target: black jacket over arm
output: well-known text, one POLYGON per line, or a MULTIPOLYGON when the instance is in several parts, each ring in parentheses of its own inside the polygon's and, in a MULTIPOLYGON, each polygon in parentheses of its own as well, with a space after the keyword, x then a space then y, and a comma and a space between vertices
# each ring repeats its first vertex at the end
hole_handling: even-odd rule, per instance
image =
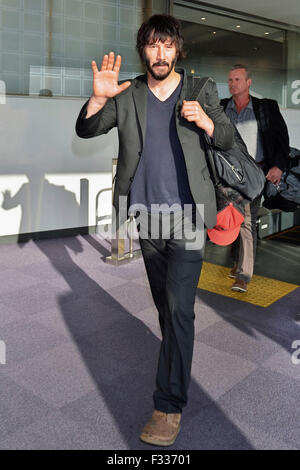
MULTIPOLYGON (((261 134, 265 161, 266 170, 268 171, 271 167, 275 166, 279 168, 283 171, 287 168, 289 155, 289 139, 287 126, 280 112, 278 104, 275 100, 269 99, 261 99, 251 96, 252 100, 254 113, 258 124, 258 129, 261 134)), ((221 99, 221 105, 226 109, 227 105, 231 98, 221 99)))
MULTIPOLYGON (((131 185, 142 153, 146 130, 147 108, 147 85, 146 76, 142 75, 131 81, 131 86, 113 99, 109 99, 104 107, 98 113, 86 119, 87 101, 81 110, 76 125, 76 131, 79 137, 88 138, 107 133, 111 129, 117 125, 119 140, 119 151, 113 204, 118 215, 119 211, 119 197, 129 195, 131 185)), ((176 105, 176 123, 177 131, 184 155, 190 187, 195 203, 204 205, 204 223, 210 229, 216 224, 216 209, 215 192, 210 176, 205 156, 205 145, 203 137, 203 131, 196 126, 194 122, 189 122, 180 115, 181 108, 183 99, 187 96, 187 80, 185 72, 181 69, 177 71, 184 74, 183 86, 180 97, 176 105)), ((232 147, 233 143, 234 128, 220 105, 215 81, 211 80, 199 98, 200 103, 214 123, 213 143, 218 147, 225 150, 232 147)), ((127 218, 127 214, 119 220, 121 224, 127 218)))

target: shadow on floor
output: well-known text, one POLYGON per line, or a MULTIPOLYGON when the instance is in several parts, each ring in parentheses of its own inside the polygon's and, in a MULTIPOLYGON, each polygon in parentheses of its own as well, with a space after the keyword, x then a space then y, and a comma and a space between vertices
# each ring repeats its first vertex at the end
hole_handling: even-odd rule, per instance
MULTIPOLYGON (((63 410, 72 414, 72 418, 93 427, 94 432, 103 432, 102 424, 108 419, 118 428, 124 447, 130 449, 147 449, 154 448, 140 443, 138 436, 143 426, 152 413, 152 398, 160 341, 144 323, 135 317, 85 273, 72 259, 68 250, 79 253, 83 248, 78 238, 62 239, 55 240, 55 244, 44 241, 35 242, 37 246, 47 257, 53 266, 68 283, 72 293, 58 297, 61 313, 86 366, 97 387, 100 396, 105 401, 106 411, 99 409, 95 402, 93 412, 87 412, 84 398, 63 410), (83 334, 83 323, 93 322, 93 333, 83 334), (102 414, 107 413, 107 418, 102 414)), ((193 379, 189 393, 190 401, 185 411, 181 433, 172 449, 252 449, 251 445, 236 426, 231 422, 217 405, 193 379)), ((106 252, 99 247, 95 247, 93 241, 92 245, 104 256, 106 252)))

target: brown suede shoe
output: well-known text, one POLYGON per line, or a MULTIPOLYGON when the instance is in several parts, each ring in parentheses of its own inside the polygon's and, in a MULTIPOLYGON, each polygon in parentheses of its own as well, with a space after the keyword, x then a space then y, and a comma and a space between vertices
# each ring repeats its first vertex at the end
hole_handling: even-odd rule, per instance
POLYGON ((181 413, 167 413, 155 410, 150 420, 146 424, 140 436, 141 440, 146 443, 159 446, 168 446, 172 445, 175 441, 180 430, 181 413))
POLYGON ((235 279, 236 277, 237 266, 235 263, 234 265, 230 271, 229 272, 228 277, 231 278, 235 279))
POLYGON ((240 279, 236 279, 236 280, 231 289, 234 291, 243 292, 247 292, 248 287, 247 284, 244 280, 240 279))

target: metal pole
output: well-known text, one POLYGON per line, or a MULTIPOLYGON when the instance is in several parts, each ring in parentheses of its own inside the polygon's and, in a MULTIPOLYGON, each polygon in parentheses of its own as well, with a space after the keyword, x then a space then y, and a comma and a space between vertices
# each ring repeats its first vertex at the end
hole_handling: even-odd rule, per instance
MULTIPOLYGON (((133 250, 133 231, 134 217, 130 215, 129 236, 129 252, 125 253, 125 238, 120 238, 120 231, 118 230, 115 235, 111 242, 111 256, 106 258, 106 262, 116 265, 128 262, 132 260, 141 256, 141 250, 133 250)), ((112 178, 113 182, 112 187, 112 201, 113 203, 114 188, 114 184, 116 172, 117 164, 117 159, 112 159, 112 178)), ((128 228, 128 222, 129 221, 125 222, 128 228)), ((128 233, 128 230, 125 231, 128 233)))
POLYGON ((143 21, 146 21, 152 14, 153 7, 152 2, 153 4, 152 0, 144 0, 143 3, 143 21))
POLYGON ((129 250, 129 257, 132 258, 134 257, 133 244, 133 228, 134 218, 131 214, 130 219, 129 225, 130 229, 129 238, 130 243, 129 250))
POLYGON ((48 61, 47 65, 50 66, 52 65, 52 22, 53 4, 53 0, 48 0, 48 12, 49 10, 48 25, 48 61))

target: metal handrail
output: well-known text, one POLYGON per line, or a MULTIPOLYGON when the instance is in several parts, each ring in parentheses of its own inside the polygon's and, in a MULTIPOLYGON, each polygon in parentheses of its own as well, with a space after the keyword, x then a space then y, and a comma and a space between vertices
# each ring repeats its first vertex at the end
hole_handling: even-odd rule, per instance
MULTIPOLYGON (((125 223, 126 225, 126 229, 126 233, 128 233, 128 219, 129 221, 129 251, 125 253, 125 243, 126 239, 120 236, 120 229, 118 229, 115 236, 111 241, 111 255, 106 258, 106 262, 116 265, 127 262, 131 261, 141 256, 141 250, 134 250, 133 245, 133 231, 134 217, 130 216, 125 223)), ((114 186, 116 178, 117 159, 113 158, 112 161, 112 201, 113 203, 114 190, 114 186)), ((122 230, 124 234, 125 230, 122 230)))

